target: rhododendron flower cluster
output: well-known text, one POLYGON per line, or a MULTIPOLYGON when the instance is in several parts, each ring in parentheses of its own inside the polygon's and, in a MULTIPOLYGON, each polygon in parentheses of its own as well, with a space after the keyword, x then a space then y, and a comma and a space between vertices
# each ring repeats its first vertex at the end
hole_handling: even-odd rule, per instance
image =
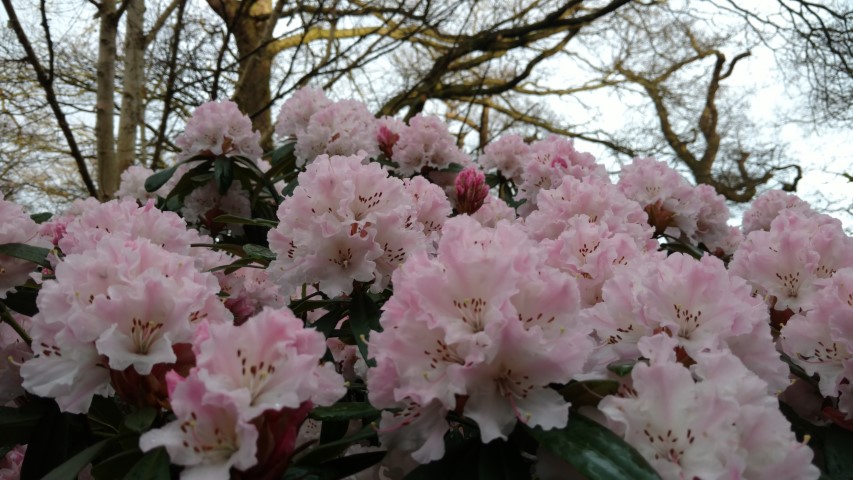
POLYGON ((507 436, 517 421, 549 429, 563 427, 569 418, 566 401, 547 385, 566 382, 579 373, 592 347, 586 328, 577 321, 579 299, 575 282, 544 264, 545 255, 523 232, 502 221, 492 230, 463 215, 446 222, 435 259, 418 251, 393 275, 394 295, 387 301, 380 322, 384 330, 371 338, 371 348, 378 366, 367 373, 371 404, 384 408, 403 407, 402 413, 383 415, 379 434, 393 445, 403 430, 408 438, 397 446, 414 451, 413 457, 422 462, 441 458, 445 450, 440 440, 449 427, 443 416, 454 409, 478 422, 483 443, 507 436))
MULTIPOLYGON (((4 200, 3 192, 0 192, 0 244, 15 243, 28 243, 35 240, 39 243, 46 244, 38 241, 39 227, 23 210, 19 205, 4 200)), ((8 292, 25 282, 33 269, 31 263, 21 259, 11 257, 0 253, 0 299, 6 298, 8 292)))
POLYGON ((402 181, 392 177, 376 163, 363 164, 364 154, 346 157, 321 155, 299 175, 299 185, 291 196, 282 203, 278 211, 280 225, 269 233, 270 248, 279 256, 270 266, 270 274, 287 289, 293 289, 305 283, 318 283, 320 290, 331 296, 352 292, 353 282, 374 282, 372 289, 380 291, 387 285, 391 274, 412 252, 427 248, 427 239, 422 230, 414 200, 405 189, 402 181))
POLYGON ((240 326, 226 324, 203 326, 195 342, 196 366, 185 379, 171 372, 168 377, 170 402, 177 419, 162 428, 149 431, 140 438, 140 447, 145 451, 164 445, 174 463, 190 467, 183 471, 182 478, 228 478, 231 467, 245 471, 261 462, 266 473, 280 463, 286 466, 287 457, 294 451, 296 432, 306 413, 293 414, 313 405, 329 405, 345 394, 343 378, 332 369, 330 364, 319 365, 325 350, 325 341, 320 333, 304 327, 302 322, 287 309, 270 309, 266 308, 240 326), (287 430, 265 431, 266 420, 289 413, 294 418, 287 430))
POLYGON ((197 155, 215 155, 242 156, 254 161, 263 154, 260 145, 260 133, 252 130, 252 124, 250 119, 242 113, 236 103, 230 101, 214 102, 206 102, 197 108, 186 125, 184 133, 178 136, 175 142, 182 150, 178 156, 179 160, 188 159, 197 155))
POLYGON ((812 453, 807 446, 797 441, 778 407, 775 397, 767 394, 767 385, 742 365, 736 357, 721 352, 700 354, 698 363, 689 370, 676 361, 674 339, 661 334, 643 339, 639 345, 643 355, 650 359, 650 364, 637 364, 631 372, 632 388, 624 397, 610 396, 601 401, 599 407, 615 430, 638 449, 664 479, 696 478, 731 478, 770 479, 798 479, 817 478, 821 472, 811 463, 812 453))

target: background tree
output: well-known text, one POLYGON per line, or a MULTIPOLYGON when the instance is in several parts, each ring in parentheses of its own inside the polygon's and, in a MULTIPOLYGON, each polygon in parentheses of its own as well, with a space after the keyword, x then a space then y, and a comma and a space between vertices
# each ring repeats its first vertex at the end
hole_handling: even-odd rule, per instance
MULTIPOLYGON (((81 176, 97 159, 100 196, 110 196, 131 153, 138 164, 162 168, 176 149, 171 141, 193 108, 206 100, 233 96, 271 145, 273 109, 297 88, 309 84, 330 90, 335 98, 362 98, 377 114, 410 117, 420 112, 443 115, 451 124, 460 144, 474 152, 508 130, 532 137, 552 132, 601 145, 617 163, 635 155, 655 155, 669 160, 734 201, 747 201, 764 187, 795 189, 802 174, 799 166, 785 157, 785 146, 747 116, 743 90, 730 85, 732 75, 748 61, 751 49, 785 37, 813 53, 792 65, 790 56, 778 55, 790 67, 805 68, 800 78, 831 89, 846 72, 849 81, 845 52, 850 48, 849 6, 823 1, 821 6, 790 0, 779 0, 777 13, 751 10, 733 0, 695 2, 553 1, 503 2, 499 1, 423 2, 342 0, 336 1, 209 0, 205 3, 176 0, 117 0, 114 14, 109 0, 71 7, 59 0, 14 6, 29 13, 22 19, 23 31, 32 32, 33 55, 26 55, 19 38, 2 33, 14 42, 2 45, 3 118, 14 115, 18 124, 58 124, 43 82, 39 83, 34 64, 51 65, 56 102, 68 118, 80 155, 48 128, 39 129, 40 142, 65 152, 33 154, 28 164, 66 163, 70 153, 81 176), (620 130, 598 126, 590 93, 620 98, 636 120, 620 130), (112 57, 95 49, 97 35, 115 44, 114 68, 98 63, 112 57), (45 21, 64 9, 78 19, 72 27, 45 21), (806 59, 835 58, 834 75, 819 75, 821 67, 806 59), (572 117, 550 106, 557 99, 576 108, 572 117), (116 72, 117 88, 111 90, 100 73, 116 72), (50 29, 76 32, 56 41, 50 29), (23 81, 23 85, 8 86, 13 77, 23 81), (815 35, 808 35, 804 26, 816 27, 815 35), (93 130, 93 117, 104 118, 93 130)), ((41 181, 1 152, 0 166, 11 173, 3 181, 20 192, 41 181)), ((54 201, 86 192, 77 187, 55 192, 54 201)), ((6 137, 10 152, 24 135, 6 137)), ((804 103, 818 115, 821 102, 804 103)), ((837 96, 824 92, 823 99, 845 98, 840 90, 837 96)), ((823 102, 838 112, 850 108, 823 102)), ((12 0, 3 0, 8 15, 12 0)))

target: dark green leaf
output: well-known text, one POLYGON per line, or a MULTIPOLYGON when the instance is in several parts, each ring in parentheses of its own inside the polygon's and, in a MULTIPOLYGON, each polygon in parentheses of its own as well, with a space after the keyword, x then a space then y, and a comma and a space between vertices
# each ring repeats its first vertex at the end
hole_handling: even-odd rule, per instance
POLYGON ((223 156, 219 156, 214 161, 214 178, 220 195, 225 195, 228 191, 234 179, 234 163, 230 158, 223 156))
POLYGON ((826 465, 826 474, 835 479, 848 479, 853 478, 853 436, 853 432, 844 429, 834 425, 826 429, 823 440, 823 449, 826 465))
POLYGON ((42 416, 42 412, 34 408, 26 408, 0 407, 0 445, 4 446, 12 447, 19 444, 27 444, 42 416))
POLYGON ((379 308, 369 296, 364 291, 356 290, 353 293, 349 311, 349 323, 358 346, 360 353, 370 367, 375 367, 375 360, 369 357, 367 343, 371 331, 381 331, 379 320, 381 313, 379 308))
POLYGON ((293 179, 289 182, 286 185, 282 190, 281 194, 286 197, 291 196, 298 185, 298 177, 293 179))
POLYGON ((282 162, 289 159, 295 161, 295 157, 294 154, 296 142, 287 142, 272 151, 270 164, 273 166, 277 166, 282 162))
POLYGON ((176 165, 166 169, 158 171, 146 179, 144 185, 146 192, 154 192, 161 188, 174 174, 180 164, 176 164, 176 165))
POLYGON ((220 215, 213 219, 214 222, 232 224, 253 225, 263 227, 269 227, 274 228, 278 226, 278 222, 259 218, 247 218, 228 214, 226 215, 220 215))
POLYGON ((48 212, 42 212, 40 213, 32 214, 30 217, 35 223, 40 224, 50 219, 53 215, 52 213, 48 212))
POLYGON ((18 313, 29 316, 35 315, 38 311, 36 301, 38 294, 38 290, 33 288, 18 288, 14 291, 8 292, 6 299, 2 301, 8 308, 18 313))
POLYGON ((49 472, 42 480, 75 480, 79 472, 96 458, 107 446, 113 439, 109 438, 101 441, 83 450, 75 455, 70 459, 49 472))
POLYGON ((44 267, 50 267, 49 263, 46 259, 51 249, 19 243, 8 243, 0 245, 0 254, 21 259, 26 260, 44 267))
POLYGON ((118 433, 124 422, 125 416, 124 412, 117 406, 117 397, 104 397, 97 394, 93 399, 92 403, 87 414, 91 428, 95 431, 99 431, 108 434, 114 434, 118 433))
POLYGON ((157 411, 152 407, 146 407, 129 414, 126 418, 124 424, 128 429, 134 432, 141 433, 147 431, 154 421, 157 415, 157 411))
POLYGON ((271 261, 276 259, 276 254, 266 247, 261 246, 252 244, 245 244, 243 247, 244 252, 249 256, 254 258, 258 258, 271 261))
POLYGON ((342 402, 326 407, 316 407, 309 413, 309 417, 319 421, 336 420, 347 420, 374 417, 379 415, 380 411, 366 402, 342 402))
POLYGON ((167 195, 167 200, 173 197, 184 198, 196 188, 207 183, 213 178, 213 174, 209 171, 214 161, 210 160, 206 160, 187 171, 178 181, 172 189, 167 195))
POLYGON ((283 480, 338 480, 348 477, 364 470, 380 462, 385 457, 386 451, 378 451, 376 452, 368 452, 357 454, 335 459, 321 465, 313 466, 294 466, 288 469, 283 476, 283 480))
POLYGON ((55 402, 51 400, 39 400, 43 408, 43 413, 28 442, 28 446, 22 467, 21 474, 21 480, 40 480, 49 472, 66 461, 87 444, 87 438, 80 436, 79 427, 81 423, 79 417, 69 414, 60 412, 55 402))
POLYGON ((605 427, 577 413, 573 413, 570 417, 567 426, 562 429, 543 430, 539 427, 526 429, 544 447, 569 463, 590 480, 611 480, 622 479, 629 480, 660 479, 658 475, 638 452, 619 437, 605 427))
POLYGON ((170 459, 164 447, 159 447, 146 453, 128 472, 125 476, 123 480, 149 480, 170 479, 170 459))
POLYGON ((502 440, 495 440, 481 447, 479 455, 479 480, 519 480, 531 478, 530 471, 532 466, 522 458, 519 449, 514 445, 502 440))
MULTIPOLYGON (((346 434, 349 429, 349 421, 325 421, 321 423, 321 427, 319 443, 321 444, 328 444, 339 440, 346 436, 346 434)), ((338 453, 342 453, 347 447, 342 445, 338 453)))
POLYGON ((142 458, 143 454, 137 447, 132 449, 122 451, 94 465, 92 471, 92 476, 96 479, 112 480, 118 478, 123 478, 128 471, 142 458))
POLYGON ((301 454, 294 462, 294 464, 305 465, 320 464, 336 456, 352 444, 365 440, 376 438, 376 431, 373 426, 369 425, 358 432, 354 434, 329 443, 317 446, 301 454))
POLYGON ((637 363, 634 359, 629 361, 624 361, 614 362, 607 365, 607 369, 615 374, 620 377, 624 377, 630 374, 633 368, 637 363))

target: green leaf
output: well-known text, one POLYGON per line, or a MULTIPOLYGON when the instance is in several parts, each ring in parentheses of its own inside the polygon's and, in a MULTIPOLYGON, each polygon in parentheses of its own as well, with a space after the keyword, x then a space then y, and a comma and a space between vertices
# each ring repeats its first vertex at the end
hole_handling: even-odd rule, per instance
POLYGON ((129 414, 124 421, 124 425, 130 430, 134 432, 141 433, 147 431, 157 417, 157 411, 152 407, 146 407, 129 414))
POLYGON ((286 184, 286 186, 282 189, 281 194, 282 196, 287 197, 292 195, 295 189, 298 185, 298 176, 286 184))
POLYGON ((300 455, 294 460, 294 464, 305 465, 320 464, 338 455, 349 446, 357 442, 370 439, 375 439, 377 434, 375 429, 372 425, 368 425, 358 432, 352 435, 344 437, 338 440, 314 447, 300 455))
POLYGON ((274 228, 278 226, 278 222, 259 218, 247 218, 235 215, 228 214, 226 215, 220 215, 213 219, 214 222, 231 224, 252 225, 263 227, 269 227, 274 228))
POLYGON ((274 150, 271 155, 271 159, 270 164, 273 166, 277 166, 282 162, 289 159, 295 161, 295 154, 294 156, 296 142, 287 142, 282 145, 274 150))
POLYGON ((50 219, 53 215, 52 213, 48 212, 40 212, 42 213, 38 213, 30 215, 31 218, 35 223, 40 224, 50 219))
POLYGON ((481 444, 478 438, 468 439, 455 444, 448 434, 445 438, 446 451, 445 456, 438 460, 419 466, 404 477, 405 480, 433 480, 437 479, 448 480, 469 480, 479 478, 479 470, 480 466, 479 457, 481 444))
POLYGON ((835 479, 849 479, 851 474, 853 474, 853 444, 853 432, 844 429, 834 425, 826 429, 824 436, 823 447, 826 465, 826 474, 835 479))
POLYGON ((375 360, 369 357, 367 342, 371 331, 381 331, 379 320, 381 313, 379 308, 369 296, 364 291, 358 290, 354 290, 349 311, 349 323, 361 354, 368 366, 372 367, 376 366, 375 360))
POLYGON ((38 294, 38 290, 34 288, 20 288, 20 287, 15 290, 7 293, 6 299, 2 301, 8 308, 18 313, 29 316, 35 315, 38 311, 36 301, 38 294))
POLYGON ((621 361, 613 362, 607 365, 607 369, 615 374, 620 377, 624 377, 629 375, 633 369, 637 362, 634 360, 627 361, 621 361))
POLYGON ((19 444, 27 444, 42 416, 42 412, 32 407, 27 408, 0 407, 0 446, 8 447, 12 447, 19 444))
POLYGON ((516 446, 502 440, 495 440, 481 447, 479 457, 479 480, 515 480, 528 479, 531 477, 530 470, 531 465, 525 462, 516 446))
POLYGON ((46 259, 51 249, 20 243, 8 243, 0 245, 0 254, 29 261, 44 267, 50 267, 49 263, 46 259))
POLYGON ((101 441, 83 450, 75 455, 70 459, 49 472, 42 480, 75 480, 80 471, 95 459, 107 446, 113 439, 109 438, 101 441))
POLYGON ((147 192, 154 192, 161 188, 174 174, 180 164, 177 164, 169 168, 156 172, 145 180, 144 187, 147 192))
POLYGON ((589 480, 613 480, 620 479, 631 480, 660 479, 658 475, 638 452, 619 437, 605 427, 577 413, 570 415, 567 427, 561 429, 543 430, 539 427, 526 429, 541 445, 572 465, 589 480))
POLYGON ((364 470, 380 462, 385 457, 386 451, 378 451, 376 452, 368 452, 346 456, 347 457, 338 458, 317 466, 294 466, 289 468, 283 476, 283 480, 338 480, 348 477, 364 470))
POLYGON ((276 259, 276 254, 269 249, 269 248, 253 244, 246 244, 242 246, 244 251, 249 257, 264 259, 265 260, 271 261, 276 259))
POLYGON ((381 411, 375 408, 366 402, 342 402, 326 407, 315 407, 309 414, 310 418, 321 421, 344 420, 367 418, 379 416, 381 411))
POLYGON ((124 480, 145 480, 170 479, 170 460, 165 448, 161 447, 147 452, 128 472, 124 477, 124 480))
POLYGON ((43 408, 43 414, 28 441, 28 446, 21 471, 21 480, 40 480, 49 472, 64 462, 87 444, 87 439, 80 436, 78 428, 81 423, 79 417, 69 414, 65 414, 60 412, 55 402, 51 400, 38 400, 43 408))
POLYGON ((110 479, 123 478, 128 471, 142 458, 143 454, 137 447, 129 450, 125 450, 109 457, 93 466, 92 475, 95 479, 110 479))
POLYGON ((221 195, 225 195, 228 191, 234 179, 234 165, 232 160, 225 156, 219 156, 214 161, 214 178, 218 188, 218 193, 221 195))

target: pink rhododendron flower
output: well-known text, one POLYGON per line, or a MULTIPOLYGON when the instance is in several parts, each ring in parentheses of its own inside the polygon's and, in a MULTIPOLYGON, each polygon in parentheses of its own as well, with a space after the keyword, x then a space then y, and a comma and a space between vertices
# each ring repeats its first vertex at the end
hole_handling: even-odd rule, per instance
POLYGON ((392 160, 394 155, 394 148, 400 137, 400 133, 408 126, 403 121, 393 117, 386 116, 377 120, 378 129, 377 130, 377 141, 381 152, 385 155, 387 159, 392 160))
POLYGON ((651 241, 652 230, 646 222, 646 215, 639 204, 628 199, 606 180, 599 180, 591 177, 582 181, 567 175, 556 188, 540 190, 537 199, 538 208, 525 218, 525 227, 533 238, 539 240, 556 238, 567 229, 568 222, 574 217, 582 216, 589 222, 605 225, 610 233, 624 233, 634 239, 643 249, 656 248, 656 243, 651 241))
POLYGON ((524 141, 520 135, 506 135, 489 144, 484 148, 483 153, 477 160, 484 170, 488 171, 492 169, 496 169, 506 178, 511 180, 517 184, 520 184, 522 180, 522 173, 526 164, 533 160, 533 153, 529 145, 524 141))
POLYGON ((314 113, 304 131, 299 133, 296 138, 295 153, 298 167, 314 161, 319 155, 341 156, 356 155, 362 152, 369 158, 375 157, 380 153, 377 141, 377 128, 376 120, 363 103, 352 100, 344 100, 327 105, 314 113))
MULTIPOLYGON (((20 364, 33 357, 32 350, 11 326, 3 322, 0 326, 0 406, 5 405, 25 393, 22 385, 22 379, 20 375, 20 364)), ((12 312, 12 317, 21 328, 28 332, 30 321, 29 317, 12 312)))
POLYGON ((482 206, 470 216, 476 220, 485 227, 494 228, 501 220, 512 222, 516 220, 517 216, 516 211, 503 200, 493 195, 487 195, 484 200, 482 206))
POLYGON ((416 176, 409 179, 404 179, 404 189, 413 198, 416 211, 416 221, 422 225, 424 234, 436 243, 443 225, 452 212, 452 207, 442 188, 430 182, 422 176, 416 176))
POLYGON ((421 231, 422 225, 415 221, 417 214, 414 199, 407 193, 401 180, 392 177, 376 163, 362 164, 364 156, 330 157, 324 155, 317 158, 299 177, 299 186, 278 208, 279 226, 269 232, 269 246, 279 257, 270 264, 269 274, 287 290, 292 290, 305 283, 319 283, 322 291, 331 296, 352 292, 352 281, 373 282, 372 288, 378 291, 385 288, 395 268, 403 262, 409 253, 426 248, 428 240, 421 231))
POLYGON ((779 311, 790 309, 794 313, 811 308, 817 287, 816 281, 821 278, 828 278, 837 270, 853 265, 853 239, 845 234, 839 221, 827 216, 814 214, 807 216, 795 210, 782 210, 774 220, 769 231, 755 230, 750 233, 735 253, 730 265, 731 272, 747 280, 757 292, 765 298, 771 307, 779 311))
POLYGON ((301 135, 306 129, 312 116, 317 112, 331 103, 322 90, 310 87, 303 87, 295 92, 281 107, 276 121, 275 132, 278 137, 282 138, 301 135))
MULTIPOLYGON (((201 231, 205 231, 215 235, 227 225, 213 221, 216 217, 228 214, 246 218, 251 217, 251 207, 249 199, 249 193, 241 188, 238 183, 232 183, 225 195, 221 195, 215 182, 211 182, 206 185, 195 189, 188 195, 184 199, 181 213, 185 221, 191 224, 199 226, 201 231)), ((228 229, 236 235, 243 235, 243 229, 241 224, 227 224, 228 229)))
POLYGON ((181 479, 229 479, 229 469, 247 470, 256 464, 258 429, 241 415, 241 406, 234 397, 226 393, 210 392, 199 378, 192 375, 184 380, 175 374, 170 374, 170 399, 173 412, 178 419, 161 428, 148 431, 140 437, 140 449, 144 452, 162 446, 166 448, 172 462, 186 467, 181 474, 181 479))
POLYGON ((594 157, 586 152, 578 152, 574 147, 572 140, 552 135, 530 145, 530 159, 523 164, 522 179, 518 184, 519 192, 519 199, 526 199, 525 203, 520 207, 519 212, 525 216, 536 208, 540 190, 555 189, 559 187, 566 176, 571 177, 577 180, 584 180, 589 177, 610 183, 606 171, 602 165, 596 163, 594 157))
POLYGON ((134 165, 129 167, 122 172, 120 179, 121 179, 119 189, 115 192, 114 197, 122 199, 127 198, 133 199, 145 203, 148 199, 157 197, 158 195, 165 196, 168 192, 162 186, 157 192, 147 192, 144 185, 147 178, 154 174, 154 171, 148 168, 134 165))
POLYGON ((19 480, 24 459, 27 447, 26 445, 17 445, 6 453, 5 457, 0 462, 0 480, 19 480))
MULTIPOLYGON (((26 243, 44 247, 49 246, 47 241, 39 237, 39 227, 23 210, 20 206, 11 202, 4 200, 4 196, 0 192, 0 245, 10 243, 26 243)), ((17 286, 24 284, 30 275, 38 267, 32 262, 0 254, 0 299, 5 299, 7 294, 17 286)))
POLYGON ((435 258, 417 252, 394 273, 394 295, 386 302, 380 322, 385 330, 371 335, 370 345, 378 366, 368 371, 370 403, 382 407, 400 407, 411 414, 384 417, 379 431, 407 430, 408 441, 395 434, 382 437, 393 448, 407 449, 420 462, 444 455, 440 439, 447 427, 443 412, 459 409, 479 424, 483 442, 506 437, 517 421, 549 428, 564 426, 567 420, 567 403, 547 385, 569 381, 581 369, 592 348, 587 329, 575 320, 579 305, 577 288, 571 278, 544 264, 545 255, 524 233, 509 223, 501 222, 493 229, 485 228, 468 216, 460 216, 446 221, 435 258), (436 415, 431 421, 421 419, 423 408, 436 415))
POLYGON ((243 418, 253 419, 268 409, 296 408, 308 401, 320 405, 329 405, 346 393, 342 378, 329 364, 321 366, 319 362, 326 349, 325 340, 320 332, 304 327, 302 321, 286 308, 276 309, 266 308, 240 326, 226 324, 210 325, 196 343, 197 375, 203 380, 208 390, 230 395, 234 398, 243 418))
POLYGON ((455 139, 450 133, 446 124, 437 117, 419 114, 409 120, 409 126, 399 132, 399 138, 394 147, 394 154, 393 159, 399 166, 397 170, 400 175, 406 177, 410 176, 426 167, 431 167, 439 169, 446 168, 452 163, 466 165, 471 162, 466 155, 457 148, 455 139))
POLYGON ((807 202, 804 201, 794 194, 785 192, 780 190, 769 190, 760 195, 753 200, 749 208, 743 215, 742 226, 744 235, 747 235, 753 231, 758 230, 769 230, 772 222, 781 211, 786 210, 793 210, 809 216, 815 213, 807 202))
POLYGON ((288 297, 279 286, 272 281, 264 268, 241 268, 230 274, 220 277, 220 283, 223 292, 229 295, 223 304, 235 315, 235 323, 240 324, 261 311, 264 307, 279 308, 287 306, 288 297))
POLYGON ((455 182, 456 196, 456 209, 459 213, 472 214, 476 212, 482 205, 489 192, 489 188, 485 181, 485 174, 474 166, 469 166, 464 169, 458 174, 455 182))
POLYGON ((598 408, 608 417, 608 424, 642 454, 664 479, 699 478, 719 478, 724 471, 733 478, 786 479, 817 478, 820 472, 811 463, 812 451, 805 445, 797 442, 788 422, 779 410, 775 397, 767 393, 767 385, 742 365, 737 358, 724 352, 702 353, 693 372, 676 362, 672 350, 675 340, 660 334, 640 342, 642 354, 651 360, 649 365, 638 363, 632 370, 633 394, 622 398, 610 396, 601 401, 598 408))
POLYGON ((187 124, 184 131, 175 141, 176 145, 182 149, 177 158, 181 160, 187 159, 200 154, 241 156, 254 160, 261 156, 262 152, 260 145, 260 133, 253 131, 251 120, 239 110, 237 104, 231 101, 211 101, 203 104, 196 109, 187 124))
POLYGON ((219 283, 211 273, 199 273, 192 258, 167 251, 143 238, 134 241, 107 234, 92 250, 66 256, 56 267, 54 280, 46 280, 37 300, 39 312, 33 319, 32 335, 38 357, 24 363, 21 369, 25 389, 37 394, 55 398, 63 410, 78 413, 87 411, 92 395, 109 388, 109 369, 122 370, 132 366, 141 375, 149 374, 154 364, 175 362, 174 345, 191 341, 198 321, 202 319, 215 323, 230 321, 230 315, 217 297, 219 283))

